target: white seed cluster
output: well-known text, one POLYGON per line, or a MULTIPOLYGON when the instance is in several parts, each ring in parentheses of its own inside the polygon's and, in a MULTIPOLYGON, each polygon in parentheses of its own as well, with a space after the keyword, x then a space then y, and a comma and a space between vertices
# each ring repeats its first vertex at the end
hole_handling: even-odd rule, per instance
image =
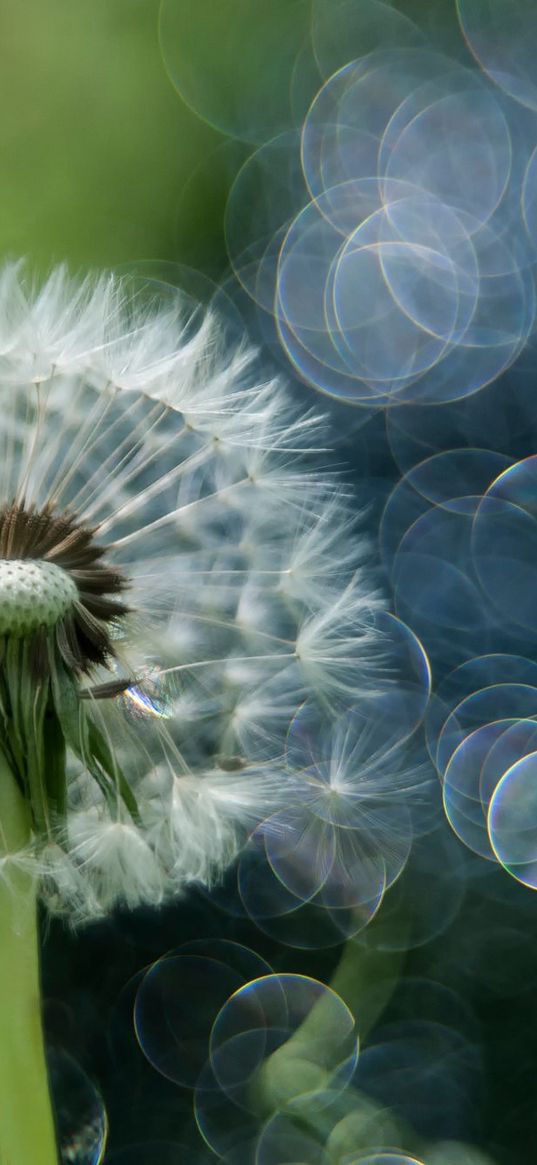
POLYGON ((36 560, 14 560, 2 559, 0 563, 0 635, 10 634, 17 637, 22 637, 36 630, 41 626, 53 627, 73 605, 78 596, 76 584, 63 569, 52 563, 36 560))
MULTIPOLYGON (((146 295, 108 275, 75 284, 61 268, 39 289, 20 265, 0 267, 0 504, 56 522, 54 564, 44 557, 21 561, 35 534, 13 515, 12 544, 6 526, 4 545, 18 560, 0 560, 0 635, 25 636, 43 625, 56 632, 50 653, 51 693, 60 726, 68 725, 66 806, 60 822, 51 801, 52 832, 43 832, 41 803, 36 807, 34 837, 17 859, 40 880, 40 893, 52 913, 66 913, 76 925, 117 907, 160 904, 194 882, 209 886, 219 880, 253 830, 282 837, 282 814, 288 808, 296 837, 297 804, 305 814, 317 791, 287 747, 290 727, 308 700, 337 724, 384 681, 393 686, 386 636, 376 623, 384 603, 368 570, 368 552, 346 499, 347 487, 326 471, 326 432, 319 416, 298 414, 293 399, 243 342, 234 343, 212 313, 191 312, 188 299, 146 295), (82 637, 102 641, 100 612, 116 601, 115 572, 126 583, 129 614, 113 632, 110 658, 78 676, 62 659, 61 644, 69 653, 74 622, 82 617, 82 637), (100 579, 87 579, 90 560, 102 565, 112 587, 100 608, 100 579), (86 584, 97 603, 90 619, 83 598, 86 584), (79 680, 81 695, 77 725, 74 701, 79 680), (122 691, 127 676, 136 681, 122 691)), ((32 719, 32 666, 21 697, 17 688, 12 703, 30 739, 29 763, 37 765, 43 751, 39 718, 32 719)), ((358 861, 345 841, 349 872, 332 855, 330 863, 346 888, 358 861)), ((366 780, 355 750, 345 767, 344 786, 366 780)), ((17 683, 18 651, 5 656, 2 684, 17 683)), ((314 856, 301 841, 299 851, 314 878, 314 856)), ((343 771, 337 734, 331 773, 343 771)), ((372 797, 377 796, 379 761, 372 777, 372 797)), ((276 910, 282 895, 274 874, 276 910)))

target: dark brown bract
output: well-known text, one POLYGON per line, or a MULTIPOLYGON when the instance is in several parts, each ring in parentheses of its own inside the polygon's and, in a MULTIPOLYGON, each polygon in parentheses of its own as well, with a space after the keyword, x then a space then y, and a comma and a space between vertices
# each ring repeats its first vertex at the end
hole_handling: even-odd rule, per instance
MULTIPOLYGON (((93 665, 106 663, 114 654, 111 631, 115 623, 127 613, 129 608, 121 599, 128 585, 122 574, 106 563, 106 548, 94 541, 99 528, 87 526, 77 520, 76 515, 66 512, 58 514, 49 505, 40 510, 19 502, 13 502, 0 510, 0 560, 22 562, 26 560, 52 564, 64 571, 76 586, 78 598, 58 622, 54 630, 57 648, 67 668, 77 674, 87 673, 93 665)), ((40 628, 34 634, 34 662, 37 672, 46 669, 46 628, 40 628)))

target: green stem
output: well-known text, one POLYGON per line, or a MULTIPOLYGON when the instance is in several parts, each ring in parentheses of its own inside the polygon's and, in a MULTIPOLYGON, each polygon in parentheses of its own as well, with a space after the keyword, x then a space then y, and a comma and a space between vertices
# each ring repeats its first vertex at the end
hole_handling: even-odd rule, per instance
MULTIPOLYGON (((331 1059, 336 1064, 339 1047, 339 1031, 333 1029, 333 998, 329 995, 320 998, 297 1030, 265 1062, 253 1082, 251 1098, 258 1113, 265 1115, 299 1096, 317 1088, 329 1087, 331 1059)), ((397 983, 405 952, 388 953, 376 950, 351 939, 344 947, 330 987, 341 998, 355 1018, 362 1041, 386 1006, 397 983)))
MULTIPOLYGON (((9 862, 5 864, 6 875, 0 878, 0 1165, 58 1165, 58 1155, 46 1064, 41 1017, 38 933, 35 880, 28 873, 12 867, 9 862)), ((29 840, 29 822, 27 806, 7 762, 0 751, 0 851, 3 856, 20 850, 29 840)))
POLYGON ((362 1043, 386 1007, 400 978, 401 967, 406 957, 405 948, 389 952, 376 949, 373 945, 368 946, 350 938, 345 946, 330 986, 342 999, 355 1017, 362 1043))

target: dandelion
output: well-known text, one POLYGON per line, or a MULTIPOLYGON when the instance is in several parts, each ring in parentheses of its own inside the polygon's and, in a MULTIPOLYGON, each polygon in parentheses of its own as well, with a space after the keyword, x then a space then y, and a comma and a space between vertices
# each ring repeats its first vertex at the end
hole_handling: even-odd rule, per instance
POLYGON ((4 1114, 0 1135, 0 1158, 49 1165, 56 1155, 39 1026, 26 1001, 37 996, 36 896, 76 925, 117 907, 163 903, 192 882, 214 883, 236 855, 247 834, 297 796, 297 784, 283 758, 289 724, 305 697, 316 695, 328 715, 378 682, 379 645, 372 615, 383 603, 367 576, 362 540, 353 527, 340 486, 326 473, 319 419, 296 415, 285 389, 262 371, 246 343, 231 351, 212 313, 188 312, 181 301, 159 306, 110 276, 73 283, 64 270, 55 271, 40 290, 15 263, 0 274, 0 802, 2 967, 6 980, 1 998, 4 1114), (18 1108, 31 1085, 37 1100, 31 1130, 18 1108), (24 1089, 12 1107, 9 1100, 25 1072, 24 1089))

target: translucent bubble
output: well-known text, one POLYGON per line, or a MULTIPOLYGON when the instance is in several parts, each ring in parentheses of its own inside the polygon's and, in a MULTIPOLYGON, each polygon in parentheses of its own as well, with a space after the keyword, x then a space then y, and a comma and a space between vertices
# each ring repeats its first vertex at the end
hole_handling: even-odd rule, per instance
POLYGON ((510 175, 512 154, 509 128, 505 117, 493 94, 477 75, 454 64, 452 72, 419 86, 397 108, 385 131, 379 153, 379 170, 384 179, 405 179, 440 199, 461 215, 470 234, 490 218, 504 195, 510 175))
POLYGON ((165 957, 153 965, 145 975, 137 993, 134 1010, 135 1030, 141 1049, 154 1068, 170 1080, 188 1087, 194 1087, 207 1058, 209 1038, 214 1019, 224 1001, 244 983, 244 976, 217 958, 185 954, 174 957, 165 957))
POLYGON ((253 832, 241 854, 238 869, 238 886, 243 904, 248 914, 254 919, 275 918, 295 912, 308 896, 296 894, 276 875, 269 862, 266 847, 266 832, 262 825, 253 832))
POLYGON ((534 574, 537 545, 537 457, 533 456, 514 465, 501 474, 489 488, 476 513, 472 544, 474 560, 482 585, 501 614, 516 624, 523 626, 533 633, 537 632, 537 620, 534 598, 534 574))
POLYGON ((256 1165, 282 1165, 282 1162, 291 1162, 295 1165, 327 1165, 326 1153, 321 1139, 313 1133, 300 1126, 300 1121, 286 1113, 276 1113, 263 1127, 257 1144, 256 1165))
POLYGON ((425 49, 388 48, 372 52, 365 57, 351 61, 329 78, 314 100, 303 126, 302 153, 305 178, 314 197, 349 178, 373 178, 377 176, 376 154, 387 125, 399 105, 426 80, 453 71, 453 62, 444 56, 425 49))
POLYGON ((509 466, 508 457, 487 449, 473 448, 457 448, 444 451, 422 462, 410 471, 406 476, 407 481, 423 498, 432 503, 449 507, 453 499, 479 495, 494 480, 499 464, 504 468, 509 466))
MULTIPOLYGON (((440 361, 458 323, 461 296, 457 268, 443 251, 427 244, 426 232, 423 243, 383 239, 388 212, 381 210, 353 233, 336 257, 326 283, 327 302, 331 304, 335 323, 334 334, 336 344, 357 378, 380 383, 383 392, 398 391, 400 380, 405 386, 440 361)), ((476 295, 467 297, 472 312, 476 295)))
MULTIPOLYGON (((178 190, 174 205, 172 250, 193 267, 210 273, 219 283, 226 262, 225 243, 222 231, 222 219, 230 187, 250 150, 246 144, 230 138, 223 139, 219 134, 216 146, 210 144, 202 153, 199 161, 188 173, 182 187, 178 190)), ((232 286, 229 291, 231 299, 236 300, 237 288, 232 286)))
MULTIPOLYGON (((308 901, 319 894, 324 905, 335 909, 376 906, 386 886, 386 868, 382 853, 375 841, 363 830, 336 826, 305 807, 285 811, 265 824, 265 845, 268 859, 275 874, 289 890, 303 901, 308 901)), ((398 873, 408 854, 409 839, 405 839, 403 856, 398 852, 398 873)), ((397 838, 394 848, 401 849, 397 838)))
POLYGON ((508 239, 503 239, 487 224, 471 235, 480 274, 479 291, 475 310, 470 324, 458 343, 451 346, 444 359, 419 381, 413 399, 426 403, 433 400, 439 403, 456 399, 476 392, 494 380, 514 362, 522 350, 534 325, 535 313, 535 288, 531 269, 520 269, 508 239))
POLYGON ((256 1136, 248 1140, 242 1140, 231 1149, 219 1157, 223 1165, 257 1165, 256 1155, 258 1142, 256 1136))
POLYGON ((384 221, 379 230, 379 242, 390 242, 395 246, 412 246, 418 254, 422 249, 434 256, 430 261, 431 272, 427 272, 428 295, 420 278, 401 277, 396 264, 393 272, 391 263, 385 263, 387 279, 394 299, 409 318, 433 337, 449 342, 459 342, 465 339, 476 310, 478 299, 478 270, 475 250, 465 224, 448 204, 427 191, 416 190, 405 193, 405 182, 391 179, 383 182, 384 221))
POLYGON ((128 1081, 128 1086, 134 1090, 141 1087, 145 1066, 144 1061, 140 1054, 140 1047, 135 1034, 133 1022, 133 1010, 137 992, 146 972, 145 968, 133 976, 125 983, 116 999, 107 1023, 107 1048, 116 1081, 122 1078, 128 1081))
MULTIPOLYGON (((389 69, 385 59, 357 63, 334 77, 314 102, 302 133, 303 170, 315 199, 296 216, 283 241, 279 257, 276 309, 280 340, 302 377, 322 390, 364 404, 448 401, 473 393, 498 377, 518 356, 534 323, 535 291, 530 269, 520 270, 511 223, 489 225, 509 177, 511 142, 504 116, 491 95, 473 82, 483 107, 475 125, 490 122, 490 154, 502 156, 495 182, 487 183, 492 201, 484 208, 482 194, 472 187, 468 167, 453 162, 453 176, 435 171, 430 146, 423 145, 424 164, 432 167, 420 187, 416 180, 417 166, 376 176, 378 145, 369 125, 356 124, 361 108, 356 87, 389 69), (350 123, 339 124, 342 100, 349 108, 350 123), (468 175, 469 189, 464 188, 462 174, 468 175)), ((450 74, 442 78, 454 125, 460 122, 451 108, 450 74)), ((415 116, 400 134, 418 133, 415 116)), ((386 153, 391 166, 398 139, 386 153)), ((448 116, 443 99, 432 104, 448 116)), ((381 108, 386 95, 386 84, 380 84, 381 108)))
POLYGON ((349 1165, 424 1165, 424 1163, 416 1158, 408 1156, 402 1153, 389 1151, 388 1153, 382 1150, 365 1156, 360 1156, 349 1162, 349 1165))
POLYGON ((397 1144, 401 1134, 395 1113, 388 1108, 375 1103, 367 1096, 353 1090, 342 1094, 323 1094, 323 1104, 319 1106, 317 1094, 312 1094, 311 1103, 303 1115, 286 1112, 275 1113, 264 1125, 260 1132, 254 1165, 346 1165, 359 1159, 359 1154, 370 1152, 372 1146, 397 1144))
POLYGON ((272 973, 272 966, 256 952, 242 944, 232 940, 211 937, 204 939, 193 939, 181 945, 176 952, 170 952, 179 956, 190 955, 212 959, 216 959, 232 969, 242 976, 245 981, 272 973))
POLYGON ((98 1165, 103 1160, 108 1132, 108 1121, 103 1099, 85 1072, 67 1053, 54 1049, 47 1049, 47 1061, 51 1091, 54 1102, 55 1120, 62 1163, 72 1165, 98 1165))
MULTIPOLYGON (((281 311, 292 328, 298 329, 302 326, 309 329, 316 325, 324 330, 326 326, 324 285, 335 256, 349 234, 379 207, 378 183, 369 179, 360 181, 340 182, 303 208, 290 227, 283 244, 279 275, 280 286, 279 293, 281 311), (316 313, 312 316, 308 299, 301 299, 299 293, 298 271, 307 263, 324 272, 320 298, 311 302, 318 305, 316 313)), ((346 365, 334 354, 334 367, 345 369, 346 365)))
POLYGON ((464 852, 443 821, 430 835, 415 839, 409 860, 399 879, 386 895, 381 908, 369 926, 357 937, 360 944, 375 951, 404 952, 423 946, 446 932, 458 915, 464 900, 466 888, 466 872, 463 862, 464 852))
MULTIPOLYGON (((445 346, 464 339, 475 314, 479 285, 475 250, 466 229, 452 209, 436 196, 405 181, 391 179, 383 184, 382 193, 383 204, 363 221, 349 237, 338 261, 341 266, 349 247, 354 251, 363 249, 379 251, 387 287, 395 305, 405 317, 432 340, 443 341, 445 346)), ((369 192, 369 182, 363 181, 357 186, 369 192)), ((397 378, 404 381, 409 377, 403 370, 397 378)), ((438 356, 425 367, 430 367, 438 361, 438 356)), ((336 285, 337 275, 336 269, 332 277, 336 285)))
POLYGON ((356 192, 347 184, 318 202, 311 203, 296 217, 285 238, 279 255, 276 313, 280 339, 287 354, 303 377, 329 392, 366 403, 378 397, 378 391, 360 383, 336 346, 326 315, 325 288, 329 270, 345 239, 347 231, 354 229, 362 209, 356 204, 356 192))
POLYGON ((358 1053, 358 1044, 354 1018, 339 996, 330 988, 316 980, 302 975, 281 974, 262 977, 240 988, 223 1006, 214 1023, 210 1045, 211 1067, 221 1088, 234 1094, 239 1088, 252 1097, 251 1103, 256 1106, 256 1090, 269 1110, 285 1105, 300 1105, 301 1098, 314 1091, 328 1087, 344 1088, 352 1076, 358 1053))
POLYGON ((172 83, 186 103, 197 115, 221 132, 248 142, 261 142, 290 127, 289 85, 295 61, 307 32, 309 5, 301 0, 290 5, 283 0, 275 0, 269 7, 260 0, 224 0, 216 6, 209 0, 202 0, 194 6, 178 4, 173 0, 163 0, 160 12, 160 43, 165 66, 172 83))
POLYGON ((364 1094, 353 1089, 348 1091, 339 1099, 336 1110, 330 1108, 329 1113, 332 1120, 332 1128, 326 1130, 325 1136, 327 1157, 331 1165, 344 1165, 355 1162, 363 1154, 370 1153, 373 1147, 380 1145, 396 1145, 401 1138, 401 1123, 392 1107, 380 1105, 364 1094))
POLYGON ((537 889, 537 751, 516 762, 504 775, 497 786, 490 802, 488 824, 491 845, 499 861, 516 880, 533 889, 537 889))
POLYGON ((496 618, 484 602, 481 588, 471 568, 472 563, 470 542, 474 515, 479 504, 480 498, 453 499, 449 508, 431 508, 416 520, 402 537, 393 561, 392 579, 397 613, 418 635, 428 653, 442 654, 446 650, 448 659, 454 647, 461 655, 478 653, 487 632, 495 626, 496 618), (450 638, 455 641, 450 647, 450 638))
POLYGON ((472 1114, 474 1099, 472 1094, 476 1083, 480 1084, 480 1057, 478 1049, 460 1032, 441 1023, 412 1018, 382 1025, 376 1029, 374 1040, 362 1053, 356 1076, 356 1087, 365 1091, 379 1102, 393 1105, 398 1113, 421 1135, 437 1137, 467 1127, 466 1122, 472 1114))
POLYGON ((255 1146, 259 1129, 259 1115, 247 1097, 244 1104, 243 1090, 237 1088, 236 1095, 232 1097, 230 1089, 222 1091, 208 1060, 200 1076, 194 1096, 194 1114, 198 1129, 204 1141, 220 1159, 235 1161, 237 1153, 239 1163, 251 1160, 249 1151, 245 1153, 245 1147, 255 1146))
MULTIPOLYGON (((263 828, 252 835, 239 860, 237 878, 241 902, 247 914, 259 929, 279 942, 292 948, 316 950, 338 945, 367 926, 379 907, 384 893, 386 875, 376 883, 376 894, 372 901, 363 901, 357 906, 334 907, 331 903, 335 894, 341 900, 341 891, 336 880, 327 894, 324 886, 306 902, 290 891, 273 869, 267 853, 263 828)), ((313 873, 310 884, 315 884, 316 877, 313 873)))
POLYGON ((488 838, 487 823, 488 805, 497 783, 489 773, 488 780, 484 779, 486 761, 495 744, 504 734, 514 721, 501 720, 481 727, 468 735, 455 750, 447 766, 444 777, 443 798, 446 815, 453 830, 469 849, 488 860, 496 861, 488 838))
POLYGON ((537 34, 537 13, 532 0, 517 0, 516 5, 509 0, 457 0, 457 11, 462 31, 470 49, 481 67, 499 87, 520 103, 533 109, 537 110, 537 78, 533 48, 537 34))
POLYGON ((122 278, 128 277, 129 284, 138 295, 146 295, 161 302, 168 308, 177 304, 180 315, 184 317, 185 309, 190 304, 193 310, 200 305, 216 312, 233 334, 243 334, 244 325, 237 307, 223 285, 216 282, 207 275, 185 264, 162 260, 137 260, 119 266, 115 269, 122 278))
POLYGON ((403 748, 407 735, 405 723, 389 723, 382 700, 377 710, 371 698, 371 709, 363 705, 350 709, 330 725, 314 702, 306 702, 293 719, 287 739, 287 764, 297 775, 297 798, 300 808, 306 807, 323 822, 353 830, 368 827, 373 838, 382 836, 382 816, 386 809, 386 794, 391 793, 392 802, 406 800, 407 765, 414 756, 403 748))
POLYGON ((259 1116, 242 1102, 242 1097, 235 1101, 229 1093, 222 1092, 208 1060, 200 1079, 193 1104, 193 1111, 200 1134, 213 1153, 217 1153, 219 1160, 230 1160, 234 1165, 245 1160, 249 1164, 255 1161, 255 1146, 259 1128, 259 1116))
POLYGON ((531 352, 523 363, 520 357, 515 367, 505 373, 501 380, 489 385, 478 393, 443 405, 441 410, 432 405, 407 404, 404 409, 390 407, 386 416, 386 430, 391 453, 403 474, 432 454, 461 446, 482 447, 485 441, 488 447, 508 457, 510 462, 532 450, 528 448, 528 436, 534 429, 537 413, 537 398, 534 381, 534 362, 531 352))
MULTIPOLYGON (((331 343, 330 336, 326 336, 327 328, 324 294, 327 273, 343 242, 345 229, 338 230, 322 213, 323 207, 311 202, 293 222, 284 241, 279 261, 278 288, 279 313, 304 346, 309 340, 308 346, 317 359, 344 373, 350 371, 331 343)), ((338 192, 337 203, 344 215, 349 213, 349 191, 338 192)))
POLYGON ((506 722, 504 731, 493 745, 483 763, 480 782, 482 788, 490 801, 490 796, 508 769, 525 756, 537 750, 537 721, 520 719, 513 722, 506 722))
POLYGON ((309 1118, 314 1111, 318 1116, 335 1104, 344 1091, 354 1070, 358 1049, 354 1019, 339 997, 329 988, 304 975, 271 975, 252 982, 228 1001, 215 1023, 211 1058, 201 1074, 195 1096, 195 1116, 202 1136, 212 1149, 231 1163, 258 1160, 256 1151, 261 1124, 278 1109, 309 1118))
POLYGON ((421 44, 424 39, 423 33, 408 17, 388 3, 377 0, 362 0, 358 6, 354 0, 314 0, 312 11, 312 37, 316 57, 324 76, 328 76, 351 59, 364 56, 376 49, 391 46, 403 48, 421 44))
MULTIPOLYGON (((331 826, 306 809, 301 813, 282 814, 261 826, 252 837, 239 862, 238 881, 242 901, 248 913, 260 928, 293 946, 320 947, 338 942, 365 926, 378 909, 386 887, 387 871, 382 853, 361 832, 356 839, 351 832, 331 826), (303 818, 309 827, 304 838, 299 831, 303 818)), ((392 856, 392 877, 399 873, 408 855, 410 836, 407 823, 406 835, 400 825, 392 856)))
POLYGON ((510 464, 509 459, 502 455, 485 449, 457 448, 436 454, 410 469, 394 488, 387 501, 380 524, 380 546, 386 568, 391 570, 395 553, 405 533, 419 517, 430 509, 431 503, 449 509, 453 508, 453 500, 482 494, 499 473, 510 464))
MULTIPOLYGON (((334 865, 336 844, 336 831, 326 822, 321 821, 316 815, 309 812, 307 807, 296 806, 270 819, 264 827, 265 847, 271 868, 285 887, 301 901, 309 900, 325 885, 334 865)), ((381 884, 384 874, 382 869, 381 884)))
POLYGON ((398 705, 380 700, 377 708, 372 698, 358 709, 351 710, 330 726, 313 703, 305 705, 295 717, 288 736, 287 759, 296 777, 296 806, 265 823, 265 849, 274 872, 297 897, 312 899, 311 887, 328 908, 377 906, 384 888, 398 877, 408 857, 412 834, 408 788, 417 789, 422 778, 420 764, 413 753, 408 754, 403 746, 408 733, 406 724, 397 724, 398 705), (390 723, 390 711, 396 715, 390 723))
POLYGON ((467 998, 450 987, 431 978, 406 976, 399 979, 387 1009, 390 1020, 415 1020, 417 1015, 423 1020, 439 1024, 457 1031, 473 1041, 479 1040, 480 1026, 471 1004, 467 998))
MULTIPOLYGON (((500 684, 513 683, 537 687, 537 662, 518 655, 494 653, 469 660, 448 674, 438 686, 428 706, 425 723, 426 742, 431 758, 436 767, 438 760, 438 741, 450 714, 465 698, 480 690, 500 684)), ((497 715, 490 720, 503 718, 497 715)))
POLYGON ((261 1129, 257 1144, 256 1165, 315 1165, 346 1165, 347 1161, 354 1161, 358 1154, 369 1152, 372 1146, 397 1144, 401 1134, 395 1113, 353 1089, 347 1089, 344 1093, 327 1091, 322 1094, 322 1103, 317 1103, 317 1094, 312 1094, 310 1103, 305 1112, 284 1111, 274 1114, 261 1129), (303 1156, 292 1157, 292 1147, 302 1151, 303 1156))
POLYGON ((537 145, 529 157, 525 173, 522 192, 522 211, 528 237, 531 245, 535 246, 535 241, 537 237, 537 145))
POLYGON ((445 773, 447 766, 457 747, 477 728, 497 721, 530 718, 537 716, 537 688, 528 685, 511 683, 500 683, 476 692, 461 702, 448 717, 438 738, 437 763, 440 773, 445 773))
POLYGON ((310 194, 317 198, 325 194, 330 198, 329 192, 343 183, 368 183, 380 193, 380 187, 376 176, 379 140, 369 129, 339 124, 335 121, 306 120, 302 138, 302 163, 310 194))
POLYGON ((313 49, 311 32, 307 33, 301 49, 296 59, 291 80, 290 97, 294 123, 297 127, 301 127, 308 110, 323 81, 313 49))
POLYGON ((338 369, 331 368, 328 361, 333 359, 333 345, 324 333, 312 334, 308 341, 318 354, 314 354, 297 336, 287 323, 281 311, 277 317, 278 336, 282 347, 300 379, 326 395, 361 408, 373 403, 376 409, 382 404, 388 404, 388 397, 383 398, 377 393, 362 384, 342 367, 338 369))
POLYGON ((475 310, 478 285, 474 251, 458 220, 445 205, 414 190, 409 194, 408 183, 393 183, 388 206, 378 206, 378 188, 370 178, 357 182, 346 182, 327 191, 297 215, 282 245, 279 261, 276 305, 281 339, 292 361, 308 379, 314 374, 325 391, 334 390, 343 376, 342 392, 349 393, 348 377, 355 379, 354 400, 381 403, 392 395, 406 401, 409 387, 443 358, 452 344, 465 335, 475 310), (314 363, 303 360, 306 352, 314 363), (325 368, 332 376, 322 375, 325 368))
POLYGON ((226 206, 224 226, 228 253, 235 273, 248 294, 266 311, 272 311, 274 302, 276 271, 279 248, 284 234, 293 219, 308 200, 300 162, 300 145, 298 135, 290 132, 275 138, 250 155, 239 171, 230 191, 226 206))
POLYGON ((424 717, 431 691, 431 671, 426 651, 420 640, 411 628, 394 614, 380 611, 374 618, 374 625, 383 640, 389 678, 384 685, 380 684, 376 692, 363 700, 361 707, 362 716, 368 717, 370 738, 376 742, 376 750, 388 754, 389 750, 402 744, 416 729, 424 717), (380 749, 381 737, 384 743, 380 749), (386 723, 391 727, 386 731, 386 723))

